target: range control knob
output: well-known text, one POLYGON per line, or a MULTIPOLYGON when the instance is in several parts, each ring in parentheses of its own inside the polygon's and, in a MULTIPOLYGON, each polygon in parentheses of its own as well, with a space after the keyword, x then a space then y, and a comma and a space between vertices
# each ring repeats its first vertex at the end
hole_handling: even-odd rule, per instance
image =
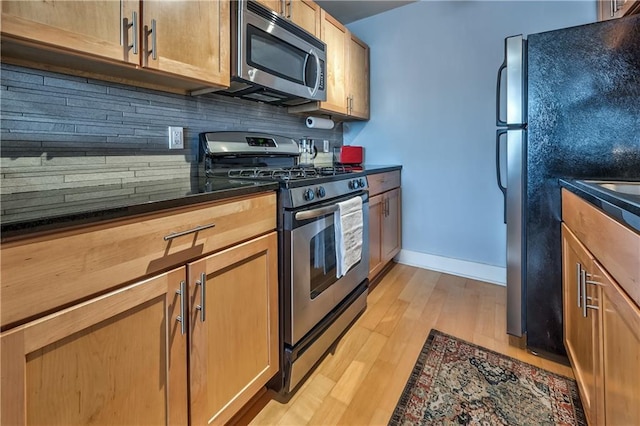
POLYGON ((303 196, 306 201, 311 201, 315 198, 313 190, 309 188, 304 191, 303 196))
POLYGON ((359 186, 360 188, 364 188, 366 186, 366 182, 365 182, 364 178, 361 178, 357 181, 359 182, 359 186))
POLYGON ((350 180, 348 184, 350 190, 351 189, 357 189, 359 186, 359 184, 357 180, 350 180))
POLYGON ((326 193, 325 188, 321 186, 317 188, 316 193, 316 194, 318 198, 321 198, 325 197, 326 193))

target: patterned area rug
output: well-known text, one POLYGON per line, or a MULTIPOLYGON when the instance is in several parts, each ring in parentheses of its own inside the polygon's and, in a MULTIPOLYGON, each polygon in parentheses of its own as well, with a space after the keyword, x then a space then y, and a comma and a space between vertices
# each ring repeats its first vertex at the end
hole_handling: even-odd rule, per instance
POLYGON ((388 425, 428 425, 432 424, 467 425, 587 425, 575 381, 464 341, 432 329, 388 425))

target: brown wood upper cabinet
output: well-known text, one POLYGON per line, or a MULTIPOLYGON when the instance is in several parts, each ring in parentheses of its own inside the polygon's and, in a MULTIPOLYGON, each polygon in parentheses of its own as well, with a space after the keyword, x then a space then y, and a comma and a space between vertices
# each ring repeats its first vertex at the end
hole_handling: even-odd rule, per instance
POLYGON ((640 424, 640 297, 640 234, 626 227, 574 194, 562 189, 563 285, 563 315, 565 344, 575 375, 588 423, 594 425, 623 425, 640 424))
POLYGON ((640 13, 640 0, 598 0, 598 20, 600 21, 619 18, 625 16, 637 13, 640 13))
POLYGON ((39 67, 48 66, 55 71, 77 74, 85 73, 100 78, 179 92, 186 92, 207 87, 228 87, 230 76, 230 3, 226 0, 212 2, 203 0, 179 2, 147 1, 75 1, 52 0, 44 2, 2 1, 2 19, 3 59, 23 65, 39 67))
POLYGON ((256 0, 257 2, 290 20, 310 33, 317 37, 320 37, 320 13, 322 8, 312 0, 256 0))
POLYGON ((291 113, 302 113, 317 112, 330 115, 334 118, 342 120, 357 119, 367 120, 369 116, 369 47, 354 35, 343 25, 324 10, 322 10, 320 16, 320 38, 327 44, 327 55, 325 79, 327 98, 325 102, 313 102, 288 108, 291 113))

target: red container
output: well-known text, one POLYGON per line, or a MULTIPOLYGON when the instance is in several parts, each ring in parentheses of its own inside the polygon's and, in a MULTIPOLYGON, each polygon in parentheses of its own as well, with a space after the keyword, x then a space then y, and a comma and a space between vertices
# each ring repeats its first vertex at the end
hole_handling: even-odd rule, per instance
POLYGON ((340 150, 340 155, 339 162, 342 164, 348 164, 359 165, 363 163, 363 146, 342 146, 340 150))

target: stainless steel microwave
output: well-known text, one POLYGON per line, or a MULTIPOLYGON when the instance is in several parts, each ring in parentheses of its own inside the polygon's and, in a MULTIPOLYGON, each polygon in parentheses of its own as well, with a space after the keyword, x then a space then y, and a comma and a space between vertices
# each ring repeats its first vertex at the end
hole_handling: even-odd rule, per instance
POLYGON ((231 85, 229 89, 217 93, 279 105, 296 105, 312 101, 326 101, 325 73, 326 53, 326 44, 300 27, 254 1, 248 0, 232 1, 231 27, 232 41, 231 85))

